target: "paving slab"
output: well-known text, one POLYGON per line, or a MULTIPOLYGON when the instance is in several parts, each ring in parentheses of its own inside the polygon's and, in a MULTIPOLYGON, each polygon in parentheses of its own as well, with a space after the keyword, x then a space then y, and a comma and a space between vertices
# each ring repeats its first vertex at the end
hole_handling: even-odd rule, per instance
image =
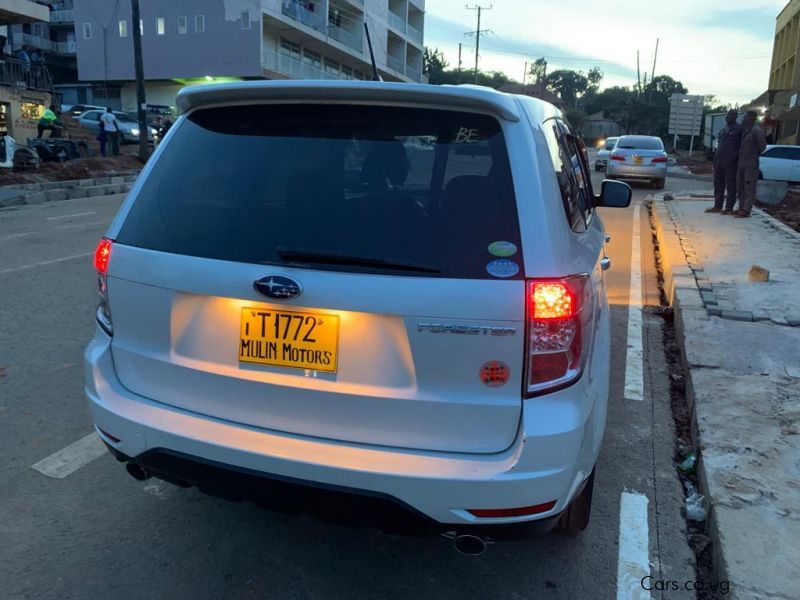
POLYGON ((730 581, 732 598, 800 598, 800 529, 800 377, 800 327, 791 327, 800 303, 800 264, 795 233, 788 233, 769 219, 734 220, 704 213, 705 204, 678 199, 687 195, 678 194, 666 204, 656 196, 653 213, 664 269, 665 285, 675 310, 675 326, 686 377, 687 398, 692 416, 692 437, 699 455, 698 478, 708 509, 708 534, 712 539, 716 579, 730 581), (692 230, 697 257, 688 258, 676 239, 679 226, 692 230), (692 289, 678 273, 690 260, 699 262, 703 270, 692 289), (747 274, 753 263, 772 271, 769 283, 748 282, 747 274), (701 285, 707 300, 711 288, 719 306, 701 306, 701 285))

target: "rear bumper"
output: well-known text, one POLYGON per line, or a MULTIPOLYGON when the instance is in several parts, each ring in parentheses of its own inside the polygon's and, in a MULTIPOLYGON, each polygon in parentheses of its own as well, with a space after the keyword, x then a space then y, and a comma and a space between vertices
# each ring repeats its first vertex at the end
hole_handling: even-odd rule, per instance
POLYGON ((637 166, 631 165, 625 165, 616 161, 609 161, 606 170, 607 175, 634 179, 646 179, 650 180, 659 179, 665 179, 667 176, 667 167, 666 163, 660 164, 656 166, 646 165, 637 166))
MULTIPOLYGON (((109 338, 100 330, 85 351, 86 393, 96 427, 119 439, 118 443, 100 434, 121 460, 133 460, 162 479, 181 485, 194 485, 215 495, 264 501, 263 491, 278 482, 306 492, 324 490, 344 493, 344 498, 370 498, 399 509, 430 529, 467 529, 476 527, 531 524, 546 531, 579 491, 597 461, 605 419, 608 383, 607 372, 593 379, 588 368, 581 381, 570 388, 529 402, 516 440, 510 449, 498 454, 484 455, 428 452, 343 443, 271 431, 225 421, 179 409, 131 393, 120 384, 114 371, 109 338), (531 516, 487 519, 473 516, 467 509, 516 508, 555 502, 552 510, 531 516)), ((356 508, 361 502, 345 502, 353 516, 369 513, 356 508)), ((290 502, 292 506, 313 507, 321 504, 290 502)))

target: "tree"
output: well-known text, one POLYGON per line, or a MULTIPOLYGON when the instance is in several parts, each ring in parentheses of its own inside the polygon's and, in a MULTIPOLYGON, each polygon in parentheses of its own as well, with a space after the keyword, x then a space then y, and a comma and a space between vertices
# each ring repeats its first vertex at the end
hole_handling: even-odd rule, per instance
POLYGON ((445 58, 443 52, 437 48, 432 49, 425 46, 423 56, 423 72, 428 75, 431 83, 439 83, 435 80, 441 79, 449 64, 445 58))
POLYGON ((539 84, 545 83, 547 74, 547 70, 548 64, 546 59, 543 57, 538 59, 530 66, 529 73, 534 83, 539 84))
POLYGON ((596 95, 604 74, 596 66, 587 73, 565 69, 556 70, 546 76, 547 88, 558 95, 567 106, 577 109, 579 100, 589 100, 596 95))

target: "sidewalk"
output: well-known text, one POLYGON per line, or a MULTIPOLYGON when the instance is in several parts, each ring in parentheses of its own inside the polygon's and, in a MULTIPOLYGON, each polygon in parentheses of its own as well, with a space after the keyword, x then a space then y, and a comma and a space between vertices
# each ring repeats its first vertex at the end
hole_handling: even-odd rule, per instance
POLYGON ((675 311, 675 326, 686 374, 687 397, 692 414, 693 441, 700 454, 698 475, 709 513, 709 534, 713 542, 716 580, 729 580, 733 598, 800 598, 800 451, 800 241, 800 235, 757 209, 750 220, 703 213, 714 202, 708 198, 661 194, 653 201, 653 213, 662 259, 667 295, 675 311), (748 282, 748 271, 755 264, 772 271, 769 283, 748 282))

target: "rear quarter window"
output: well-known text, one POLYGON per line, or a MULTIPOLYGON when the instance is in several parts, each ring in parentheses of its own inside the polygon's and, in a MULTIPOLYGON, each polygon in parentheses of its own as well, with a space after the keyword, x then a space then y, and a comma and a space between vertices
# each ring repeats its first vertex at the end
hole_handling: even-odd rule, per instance
MULTIPOLYGON (((288 248, 404 261, 436 267, 427 275, 460 278, 524 277, 516 203, 503 133, 498 120, 486 115, 423 108, 310 104, 234 106, 197 110, 182 120, 144 183, 119 232, 117 242, 172 253, 249 263, 288 265, 278 250, 288 248), (488 247, 499 240, 519 249, 506 270, 487 267, 499 257, 491 254, 488 247)), ((314 263, 311 268, 403 274, 383 267, 314 263)))

